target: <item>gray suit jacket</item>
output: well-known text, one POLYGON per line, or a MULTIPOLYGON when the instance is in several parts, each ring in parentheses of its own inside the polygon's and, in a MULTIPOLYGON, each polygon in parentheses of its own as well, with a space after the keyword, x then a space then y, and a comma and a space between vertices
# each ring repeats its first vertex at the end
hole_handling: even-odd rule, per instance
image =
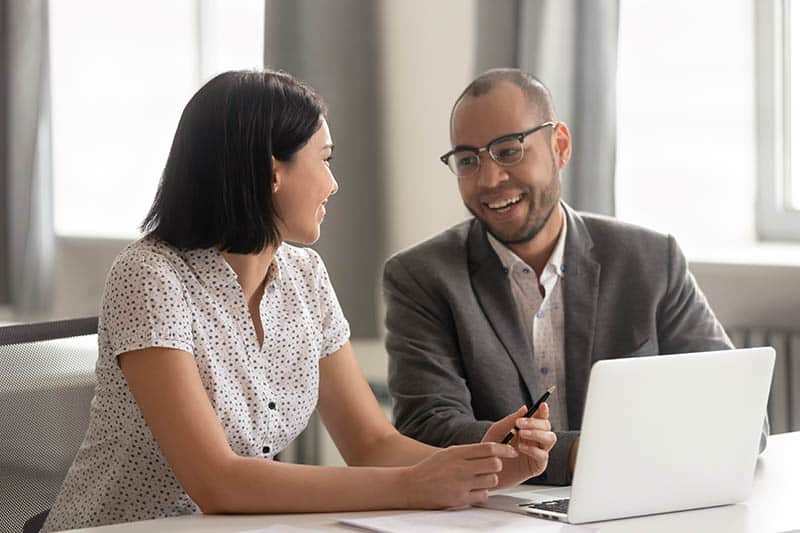
MULTIPOLYGON (((491 423, 532 402, 550 385, 533 373, 531 342, 518 318, 509 282, 479 220, 471 219, 390 258, 385 265, 383 283, 386 304, 387 348, 389 356, 389 387, 394 400, 394 420, 400 432, 427 443, 442 446, 479 441, 491 423)), ((581 425, 591 364, 600 359, 723 349, 733 346, 696 283, 674 238, 608 218, 575 212, 564 204, 568 229, 564 257, 564 302, 566 391, 569 431, 560 432, 547 469, 535 482, 559 484, 569 483, 568 453, 581 425)))

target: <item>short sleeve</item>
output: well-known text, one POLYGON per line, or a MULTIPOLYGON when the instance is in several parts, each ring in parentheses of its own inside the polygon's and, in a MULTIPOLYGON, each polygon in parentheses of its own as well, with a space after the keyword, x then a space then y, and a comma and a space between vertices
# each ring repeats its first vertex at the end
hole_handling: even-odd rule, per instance
POLYGON ((322 340, 321 356, 324 357, 333 353, 340 349, 350 339, 350 331, 349 324, 344 315, 322 259, 315 251, 309 249, 316 285, 316 295, 319 307, 321 320, 322 340))
POLYGON ((165 258, 155 253, 138 252, 121 255, 113 265, 107 279, 103 298, 101 322, 104 329, 114 357, 126 352, 151 347, 175 348, 193 353, 192 314, 177 273, 165 258))

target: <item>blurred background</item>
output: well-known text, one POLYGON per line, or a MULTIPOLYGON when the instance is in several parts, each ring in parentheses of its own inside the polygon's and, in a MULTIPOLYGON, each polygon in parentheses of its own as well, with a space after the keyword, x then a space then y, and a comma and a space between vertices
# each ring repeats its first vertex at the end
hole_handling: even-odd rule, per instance
MULTIPOLYGON (((351 327, 358 358, 378 397, 386 402, 380 275, 385 258, 466 218, 455 179, 437 157, 449 149, 448 119, 455 98, 475 75, 490 67, 514 66, 529 70, 551 88, 558 116, 573 130, 576 152, 564 176, 564 197, 574 208, 606 214, 675 235, 717 314, 739 345, 772 344, 780 352, 770 409, 775 431, 800 429, 800 169, 792 157, 800 152, 800 135, 792 136, 793 124, 800 124, 800 83, 793 83, 800 72, 800 8, 794 0, 251 0, 1 0, 0 21, 0 322, 21 322, 96 315, 108 267, 125 244, 140 236, 137 228, 152 201, 183 105, 206 80, 225 69, 279 67, 312 84, 329 103, 329 121, 337 148, 333 168, 341 189, 331 200, 318 249, 323 256, 351 327)), ((314 462, 337 463, 336 452, 329 447, 315 453, 314 462)))

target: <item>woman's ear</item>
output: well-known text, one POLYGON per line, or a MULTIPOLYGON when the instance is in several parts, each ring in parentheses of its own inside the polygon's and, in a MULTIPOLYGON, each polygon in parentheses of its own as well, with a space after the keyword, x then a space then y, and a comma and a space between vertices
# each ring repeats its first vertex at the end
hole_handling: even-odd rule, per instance
POLYGON ((272 156, 272 192, 277 193, 281 185, 281 181, 282 163, 272 156))

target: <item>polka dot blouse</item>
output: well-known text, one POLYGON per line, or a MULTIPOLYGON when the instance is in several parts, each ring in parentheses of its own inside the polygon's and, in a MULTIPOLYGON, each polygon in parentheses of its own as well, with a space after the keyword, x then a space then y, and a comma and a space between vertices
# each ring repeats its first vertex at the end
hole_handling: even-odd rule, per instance
POLYGON ((319 359, 340 349, 349 339, 349 329, 321 259, 314 251, 282 244, 268 272, 266 289, 259 307, 265 336, 260 347, 243 293, 234 272, 217 249, 182 251, 149 237, 130 244, 114 262, 106 283, 98 330, 99 355, 96 367, 97 385, 91 408, 89 428, 42 531, 53 531, 201 512, 198 506, 187 496, 163 457, 132 396, 116 359, 121 353, 148 347, 172 347, 193 353, 204 387, 232 449, 239 455, 269 459, 286 447, 305 427, 318 401, 319 359))

